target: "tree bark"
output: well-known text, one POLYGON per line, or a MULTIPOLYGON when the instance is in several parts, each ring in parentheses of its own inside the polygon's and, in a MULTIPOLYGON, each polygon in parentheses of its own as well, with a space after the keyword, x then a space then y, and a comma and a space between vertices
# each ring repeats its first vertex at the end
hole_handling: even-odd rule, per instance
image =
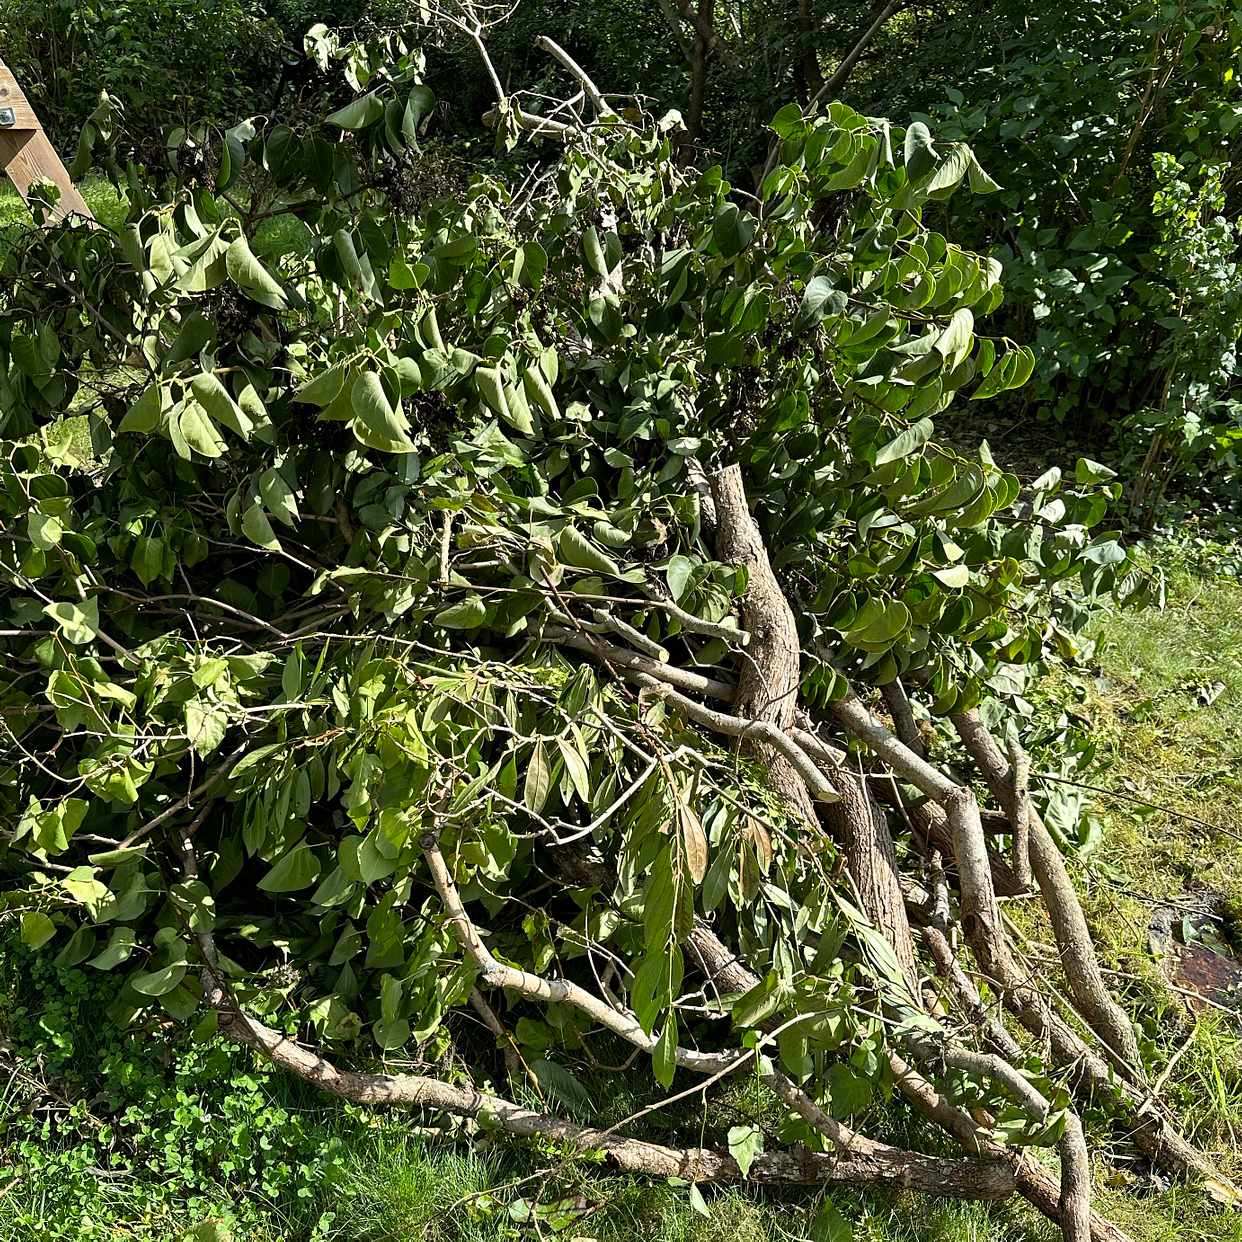
POLYGON ((817 96, 822 89, 824 82, 814 41, 818 20, 813 10, 813 0, 798 0, 798 25, 801 42, 800 53, 798 60, 801 92, 804 98, 809 99, 817 96))
MULTIPOLYGON (((1071 998, 1087 1023, 1118 1057, 1124 1070, 1133 1083, 1143 1083, 1146 1077, 1132 1024, 1106 987, 1082 909, 1061 852, 1038 815, 1027 806, 1031 865, 1049 913, 1060 951, 1071 998)), ((953 717, 954 726, 998 802, 1005 807, 1014 801, 1015 777, 1004 755, 982 723, 976 710, 953 717)))
MULTIPOLYGON (((522 1107, 506 1099, 425 1076, 374 1074, 340 1070, 324 1056, 309 1050, 234 1007, 212 983, 213 1002, 219 1014, 219 1030, 229 1039, 250 1047, 281 1068, 335 1096, 368 1107, 425 1107, 459 1116, 484 1117, 515 1136, 563 1142, 581 1151, 602 1150, 616 1169, 666 1178, 676 1176, 695 1182, 738 1182, 744 1180, 740 1167, 726 1152, 704 1147, 676 1148, 624 1137, 522 1107)), ((808 1184, 861 1183, 969 1199, 1003 1199, 1013 1192, 1016 1182, 1013 1171, 1001 1161, 934 1157, 899 1149, 858 1136, 853 1150, 824 1154, 798 1149, 757 1155, 746 1177, 757 1182, 808 1184)))
MULTIPOLYGON (((717 559, 746 567, 749 582, 742 603, 744 626, 751 634, 734 701, 738 716, 768 723, 785 733, 792 729, 798 700, 801 652, 794 614, 773 572, 764 542, 748 507, 740 467, 735 464, 716 473, 711 480, 717 523, 715 547, 717 559)), ((812 826, 818 823, 806 784, 787 757, 762 744, 753 747, 758 758, 768 766, 773 786, 812 826)))
POLYGON ((691 68, 691 84, 687 124, 687 140, 684 148, 688 153, 699 141, 702 130, 709 63, 717 40, 714 29, 715 0, 698 0, 695 28, 694 57, 691 68))
POLYGON ((821 817, 844 852, 847 869, 855 885, 864 911, 893 948, 914 995, 918 995, 919 974, 910 927, 901 888, 895 847, 885 814, 862 779, 853 773, 840 768, 834 774, 834 781, 841 794, 841 801, 822 806, 821 817))

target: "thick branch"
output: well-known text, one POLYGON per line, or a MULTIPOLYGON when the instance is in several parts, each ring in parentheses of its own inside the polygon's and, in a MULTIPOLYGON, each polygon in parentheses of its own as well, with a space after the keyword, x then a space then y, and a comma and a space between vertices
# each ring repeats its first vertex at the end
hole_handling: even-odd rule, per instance
POLYGON ((853 880, 864 910, 894 950, 914 996, 918 997, 919 973, 915 958, 914 947, 901 889, 895 847, 885 814, 877 804, 866 782, 856 774, 841 767, 834 774, 834 780, 841 794, 841 801, 823 808, 823 819, 844 852, 848 871, 853 880))
MULTIPOLYGON (((740 466, 734 465, 719 471, 710 479, 717 518, 715 546, 717 559, 746 567, 748 579, 742 606, 744 622, 752 637, 740 673, 735 705, 739 717, 766 723, 783 735, 793 727, 800 683, 801 650, 794 613, 772 569, 764 540, 749 510, 740 466)), ((806 777, 803 765, 789 756, 785 747, 755 746, 756 753, 770 767, 773 786, 814 826, 817 819, 806 790, 816 788, 806 777)))
POLYGON ((536 46, 550 54, 564 66, 580 85, 599 116, 604 117, 615 116, 615 112, 606 101, 599 89, 578 63, 570 56, 568 52, 548 36, 541 35, 535 40, 536 46))
POLYGON ((888 0, 873 21, 847 53, 831 76, 826 80, 811 101, 811 106, 835 93, 847 82, 860 58, 888 20, 906 4, 909 0, 888 0))
MULTIPOLYGON (((1104 982, 1083 911, 1061 853, 1043 823, 1027 802, 1021 809, 1029 829, 1031 863, 1052 922, 1060 950, 1071 997, 1088 1024, 1119 1057, 1129 1078, 1140 1084, 1145 1078, 1134 1030, 1126 1014, 1112 998, 1104 982)), ((998 802, 1012 808, 1011 817, 1017 822, 1018 813, 1015 775, 975 710, 952 718, 956 729, 998 802)))
MULTIPOLYGON (((688 698, 663 681, 645 673, 627 673, 628 679, 654 695, 673 703, 690 719, 713 731, 723 735, 762 743, 777 758, 788 764, 793 774, 801 783, 801 794, 796 806, 807 800, 808 795, 822 802, 836 802, 840 795, 819 768, 790 736, 766 721, 745 719, 709 708, 688 698)), ((807 825, 815 827, 817 823, 812 813, 807 825)))
MULTIPOLYGON (((484 945, 461 900, 435 836, 429 833, 421 841, 423 852, 449 921, 451 932, 463 950, 479 966, 481 981, 487 986, 516 992, 530 999, 546 1003, 569 1004, 634 1046, 648 1052, 654 1051, 657 1041, 648 1034, 632 1014, 618 1010, 572 981, 561 979, 550 979, 500 963, 484 945)), ((678 1048, 676 1055, 677 1064, 695 1072, 716 1073, 738 1064, 744 1054, 736 1052, 713 1054, 678 1048)))
MULTIPOLYGON (((744 1180, 740 1169, 730 1155, 709 1147, 676 1148, 627 1138, 525 1108, 499 1097, 425 1076, 372 1074, 340 1070, 330 1060, 244 1014, 217 992, 220 1030, 230 1039, 253 1048, 276 1065, 324 1091, 354 1103, 372 1107, 424 1107, 459 1116, 485 1118, 515 1136, 562 1142, 580 1151, 605 1151, 611 1164, 622 1171, 701 1182, 744 1180)), ((814 1184, 863 1183, 971 1199, 1003 1199, 1014 1190, 1014 1173, 999 1161, 940 1158, 905 1152, 878 1144, 868 1144, 857 1151, 820 1154, 799 1149, 760 1154, 750 1167, 748 1178, 757 1182, 814 1184)))

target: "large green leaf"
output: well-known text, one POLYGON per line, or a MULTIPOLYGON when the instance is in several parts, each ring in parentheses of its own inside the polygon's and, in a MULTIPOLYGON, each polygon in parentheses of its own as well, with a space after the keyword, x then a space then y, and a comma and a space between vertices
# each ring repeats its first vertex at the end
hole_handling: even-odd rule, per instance
POLYGON ((371 371, 364 371, 354 380, 351 392, 351 402, 355 417, 352 425, 356 437, 367 446, 387 453, 401 453, 414 451, 415 446, 408 436, 409 424, 400 408, 400 403, 395 407, 390 403, 379 375, 371 371))
POLYGON ((281 858, 257 884, 262 891, 274 893, 295 892, 311 887, 319 876, 320 862, 307 844, 301 842, 281 858))
POLYGON ((241 291, 253 300, 274 310, 285 310, 288 306, 287 298, 282 288, 252 252, 246 238, 240 235, 230 244, 226 253, 226 268, 229 276, 241 291))

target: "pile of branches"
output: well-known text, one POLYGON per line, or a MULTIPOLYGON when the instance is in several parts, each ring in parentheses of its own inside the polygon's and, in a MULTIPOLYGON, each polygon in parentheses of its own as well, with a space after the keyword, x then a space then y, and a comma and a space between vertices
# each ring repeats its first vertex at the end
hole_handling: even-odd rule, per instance
POLYGON ((1011 685, 1071 656, 1091 597, 1137 598, 1142 580, 1103 522, 1117 486, 1090 460, 1022 487, 985 448, 967 456, 933 439, 933 417, 963 395, 983 400, 1030 377, 1031 351, 975 332, 1000 299, 999 268, 926 228, 921 210, 965 181, 978 193, 992 185, 967 148, 833 106, 777 114, 770 171, 757 200, 680 164, 678 119, 624 120, 561 48, 548 47, 580 86, 577 108, 538 114, 499 88, 495 117, 520 169, 425 202, 410 190, 437 156, 421 53, 388 40, 380 53, 316 33, 310 51, 368 88, 318 126, 297 130, 262 117, 184 141, 212 149, 163 201, 130 165, 131 221, 118 233, 67 226, 21 238, 7 255, 0 317, 1 723, 5 898, 29 944, 119 974, 118 1022, 157 1008, 185 1020, 206 1003, 220 1031, 322 1089, 362 1105, 434 1108, 607 1157, 618 1169, 690 1180, 873 1184, 986 1200, 1021 1194, 1074 1240, 1124 1237, 1094 1210, 1081 1107, 1105 1108, 1154 1165, 1233 1195, 1150 1090, 1131 1019, 1108 991, 1061 848, 1040 815, 1011 685), (712 1147, 669 1147, 552 1111, 570 1061, 603 1041, 630 1045, 674 1100, 753 1074, 781 1108, 778 1146, 753 1127, 712 1147), (452 1074, 400 1074, 374 1062, 444 1051, 463 1007, 485 1021, 511 1074, 546 1100, 529 1108, 452 1074), (873 1094, 891 1090, 962 1149, 953 1157, 897 1148, 853 1128, 873 1094), (1061 950, 1065 996, 1014 950, 998 899, 1019 894, 1042 906, 1061 950), (261 227, 272 216, 296 216, 310 240, 294 254, 265 254, 261 227))

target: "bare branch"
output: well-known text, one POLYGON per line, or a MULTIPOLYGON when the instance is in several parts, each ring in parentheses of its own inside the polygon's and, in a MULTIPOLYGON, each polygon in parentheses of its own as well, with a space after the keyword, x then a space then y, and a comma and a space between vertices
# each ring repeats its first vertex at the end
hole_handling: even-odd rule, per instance
POLYGON ((536 46, 550 54, 563 65, 578 82, 600 117, 613 117, 617 114, 606 101, 599 89, 578 63, 570 56, 568 52, 548 36, 541 35, 535 40, 536 46))

